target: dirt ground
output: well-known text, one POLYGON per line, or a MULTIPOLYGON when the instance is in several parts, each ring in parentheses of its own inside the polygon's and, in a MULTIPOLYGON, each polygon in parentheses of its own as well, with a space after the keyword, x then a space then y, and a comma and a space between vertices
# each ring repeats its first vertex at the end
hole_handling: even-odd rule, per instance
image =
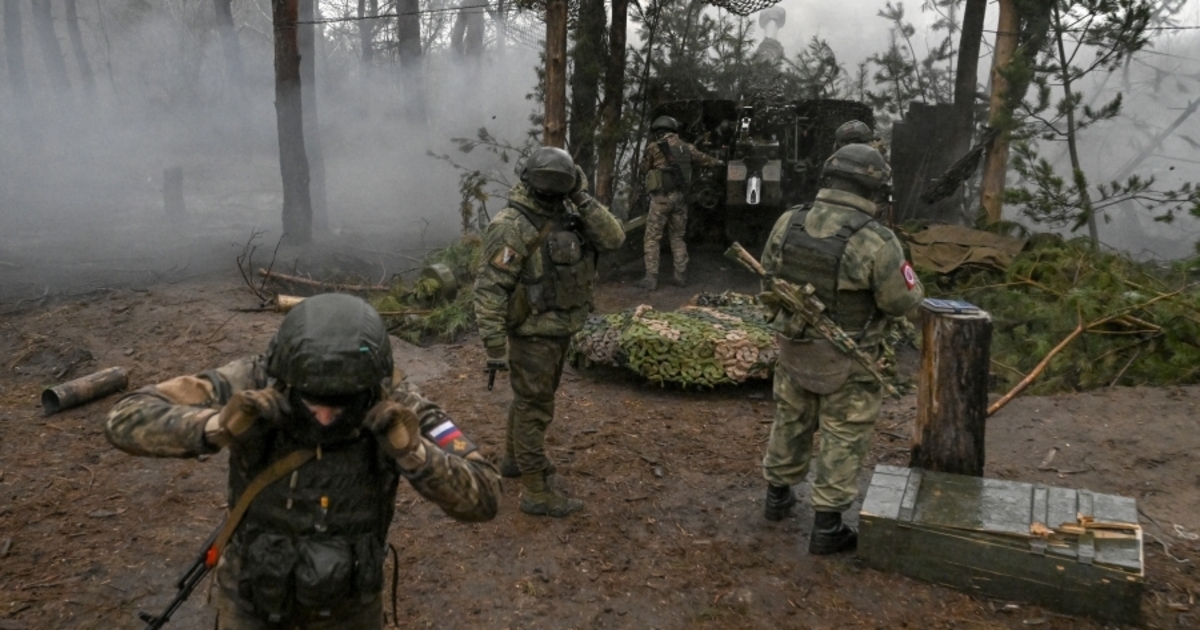
MULTIPOLYGON (((811 511, 777 524, 761 518, 764 485, 758 466, 772 414, 770 386, 764 382, 704 393, 655 388, 614 371, 578 373, 568 367, 548 441, 561 483, 587 502, 584 512, 563 520, 527 517, 517 510, 518 482, 505 479, 501 513, 494 521, 476 525, 456 523, 403 487, 390 537, 398 550, 398 626, 406 628, 1101 628, 1105 625, 1027 605, 977 599, 952 590, 864 568, 852 555, 816 558, 806 553, 811 511)), ((199 461, 133 458, 112 448, 103 437, 102 422, 115 397, 46 417, 38 400, 43 387, 109 366, 127 367, 134 388, 264 350, 281 317, 278 313, 237 311, 257 306, 232 264, 233 251, 226 247, 227 269, 172 277, 132 276, 118 286, 70 292, 11 291, 0 311, 0 630, 141 628, 136 611, 158 611, 174 594, 174 583, 223 516, 226 464, 223 454, 199 461)), ((1200 628, 1195 596, 1200 592, 1200 468, 1195 464, 1200 447, 1200 387, 1182 388, 1119 388, 1084 394, 1018 398, 989 420, 987 476, 1089 489, 1137 498, 1146 532, 1146 628, 1200 628), (1045 470, 1038 468, 1052 447, 1059 450, 1045 470)), ((488 393, 477 338, 422 349, 399 345, 398 362, 491 453, 502 443, 507 380, 488 393)), ((698 252, 692 287, 647 294, 632 288, 632 270, 601 286, 598 309, 607 312, 646 302, 673 309, 698 290, 750 289, 753 281, 711 252, 698 252)), ((875 463, 906 464, 915 397, 886 402, 861 480, 865 487, 875 463)), ((210 628, 206 581, 176 615, 170 628, 210 628)), ((16 265, 0 268, 0 284, 24 287, 16 265)))

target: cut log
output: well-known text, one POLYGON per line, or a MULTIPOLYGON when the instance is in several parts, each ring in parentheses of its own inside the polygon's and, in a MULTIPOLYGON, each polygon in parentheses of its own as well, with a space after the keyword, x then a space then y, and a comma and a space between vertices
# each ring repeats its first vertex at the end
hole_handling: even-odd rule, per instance
POLYGON ((956 314, 936 313, 922 308, 923 338, 917 400, 917 413, 911 455, 910 466, 940 472, 976 476, 983 475, 985 452, 984 445, 992 320, 986 312, 956 314))

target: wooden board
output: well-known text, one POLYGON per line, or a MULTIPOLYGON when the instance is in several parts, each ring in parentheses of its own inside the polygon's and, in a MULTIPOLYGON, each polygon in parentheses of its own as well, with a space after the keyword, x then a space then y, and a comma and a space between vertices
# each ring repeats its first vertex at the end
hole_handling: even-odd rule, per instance
POLYGON ((1039 604, 1064 613, 1126 623, 1138 624, 1144 579, 1141 531, 1134 499, 1089 491, 877 465, 861 511, 858 555, 867 566, 954 587, 981 596, 1039 604))

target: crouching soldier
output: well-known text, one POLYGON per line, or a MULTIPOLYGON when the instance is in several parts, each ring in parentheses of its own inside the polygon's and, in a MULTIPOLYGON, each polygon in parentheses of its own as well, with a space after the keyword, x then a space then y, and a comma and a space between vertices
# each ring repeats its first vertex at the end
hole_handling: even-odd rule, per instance
POLYGON ((132 392, 118 401, 108 416, 106 434, 112 445, 135 456, 194 457, 229 448, 229 518, 209 553, 215 562, 217 630, 316 629, 364 630, 381 628, 384 553, 400 479, 459 521, 486 521, 496 516, 499 491, 499 473, 478 452, 474 444, 439 407, 399 381, 386 328, 377 312, 363 300, 348 295, 326 294, 305 299, 286 316, 264 355, 247 358, 192 376, 182 376, 132 392))

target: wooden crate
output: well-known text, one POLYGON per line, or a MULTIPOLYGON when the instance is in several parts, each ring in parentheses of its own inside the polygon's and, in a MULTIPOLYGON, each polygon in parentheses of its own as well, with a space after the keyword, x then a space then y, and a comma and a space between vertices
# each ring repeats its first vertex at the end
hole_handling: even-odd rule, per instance
POLYGON ((948 474, 881 465, 876 468, 860 514, 859 556, 867 566, 933 582, 987 597, 1038 604, 1063 613, 1133 624, 1139 621, 1144 579, 1142 537, 1134 499, 1059 487, 948 474))

